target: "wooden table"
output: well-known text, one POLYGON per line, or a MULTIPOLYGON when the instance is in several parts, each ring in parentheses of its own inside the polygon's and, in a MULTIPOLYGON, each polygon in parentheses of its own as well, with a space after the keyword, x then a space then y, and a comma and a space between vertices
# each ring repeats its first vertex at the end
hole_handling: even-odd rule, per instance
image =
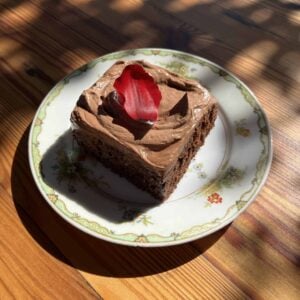
POLYGON ((67 0, 63 1, 39 0, 1 0, 0 5, 0 152, 0 299, 83 299, 87 298, 132 299, 299 299, 300 291, 299 260, 300 192, 300 46, 300 6, 298 1, 211 0, 123 1, 67 0), (115 245, 93 238, 73 228, 54 213, 37 190, 30 173, 27 156, 28 129, 39 104, 53 85, 72 70, 94 58, 116 50, 142 47, 160 47, 178 49, 205 57, 227 68, 247 83, 260 99, 273 128, 274 157, 270 175, 265 186, 253 204, 228 227, 206 238, 180 246, 150 249, 134 248, 115 245))

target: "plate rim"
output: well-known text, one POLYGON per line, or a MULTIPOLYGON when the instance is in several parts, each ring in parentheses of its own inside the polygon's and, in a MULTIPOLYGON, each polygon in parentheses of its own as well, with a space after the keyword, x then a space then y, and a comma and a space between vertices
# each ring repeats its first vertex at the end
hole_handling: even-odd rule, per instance
POLYGON ((87 234, 102 240, 113 243, 127 246, 150 247, 160 247, 173 246, 188 243, 207 236, 225 227, 242 214, 255 199, 265 184, 271 169, 273 154, 273 139, 271 126, 263 107, 254 93, 244 82, 231 72, 219 65, 201 56, 177 50, 162 48, 137 48, 112 52, 105 54, 90 61, 77 68, 58 81, 49 91, 45 96, 36 111, 30 127, 29 137, 28 138, 28 155, 31 174, 38 189, 45 201, 51 206, 54 211, 68 223, 87 234), (265 170, 262 179, 255 192, 243 207, 225 221, 216 226, 201 233, 196 234, 189 237, 177 240, 149 242, 128 241, 110 237, 89 229, 65 215, 53 202, 49 200, 39 183, 35 169, 32 152, 32 144, 34 127, 42 109, 47 101, 49 96, 60 84, 69 78, 71 78, 73 74, 93 63, 97 64, 98 61, 105 60, 105 58, 113 55, 134 54, 135 51, 139 53, 147 51, 156 52, 166 51, 169 54, 177 54, 186 55, 207 63, 226 73, 243 86, 255 101, 264 119, 268 132, 268 141, 267 158, 265 170))

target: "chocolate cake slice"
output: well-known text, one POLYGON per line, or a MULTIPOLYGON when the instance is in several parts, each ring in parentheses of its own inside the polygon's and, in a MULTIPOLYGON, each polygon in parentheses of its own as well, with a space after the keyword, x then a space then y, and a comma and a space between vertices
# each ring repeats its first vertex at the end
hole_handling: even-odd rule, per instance
POLYGON ((190 162, 214 125, 217 113, 217 105, 215 100, 204 87, 196 81, 186 79, 155 65, 142 61, 118 61, 106 71, 102 77, 91 87, 82 93, 71 115, 74 136, 80 145, 96 157, 106 166, 120 175, 126 178, 138 187, 148 192, 159 200, 164 200, 170 195, 185 172, 190 162), (115 80, 120 77, 125 67, 131 64, 139 64, 152 77, 160 90, 161 96, 157 120, 152 124, 145 122, 139 122, 131 118, 116 105, 117 92, 114 87, 115 80))

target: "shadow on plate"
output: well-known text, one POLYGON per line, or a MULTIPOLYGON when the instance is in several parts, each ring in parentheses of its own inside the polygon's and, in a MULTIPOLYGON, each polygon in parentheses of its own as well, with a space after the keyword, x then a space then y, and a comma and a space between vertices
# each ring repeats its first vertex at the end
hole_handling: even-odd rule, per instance
POLYGON ((121 278, 140 277, 164 272, 185 264, 202 254, 221 238, 229 226, 209 236, 187 244, 161 248, 140 248, 122 246, 106 242, 88 235, 75 228, 58 216, 54 211, 46 202, 36 187, 31 174, 28 161, 28 152, 27 148, 28 134, 28 129, 23 135, 15 154, 13 162, 11 180, 12 194, 16 209, 21 220, 28 232, 40 246, 50 254, 64 263, 83 271, 103 276, 121 278))
POLYGON ((68 201, 79 205, 91 213, 99 216, 111 222, 120 223, 134 220, 151 208, 161 204, 145 192, 137 188, 125 179, 112 172, 91 156, 84 153, 73 138, 71 130, 67 130, 64 134, 60 136, 52 146, 44 154, 40 163, 40 170, 42 175, 42 179, 47 185, 53 189, 53 193, 58 194, 58 197, 68 199, 68 201))

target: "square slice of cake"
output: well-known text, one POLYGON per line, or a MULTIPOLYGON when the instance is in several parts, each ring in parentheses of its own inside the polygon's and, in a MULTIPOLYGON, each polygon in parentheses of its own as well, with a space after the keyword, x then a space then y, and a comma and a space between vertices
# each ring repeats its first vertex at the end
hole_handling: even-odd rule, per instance
MULTIPOLYGON (((184 174, 191 160, 204 142, 206 137, 214 125, 217 113, 217 105, 215 100, 206 89, 196 81, 183 78, 161 67, 142 61, 118 61, 108 69, 96 83, 82 93, 71 115, 71 121, 73 125, 73 134, 78 143, 88 152, 94 155, 106 166, 118 174, 126 178, 138 187, 146 191, 159 200, 164 200, 171 194, 184 174), (156 120, 151 122, 140 121, 131 117, 124 108, 124 99, 120 102, 120 96, 115 87, 115 82, 129 65, 138 65, 151 77, 159 89, 161 96, 160 102, 156 114, 156 120)), ((143 106, 142 102, 137 104, 143 106)))

